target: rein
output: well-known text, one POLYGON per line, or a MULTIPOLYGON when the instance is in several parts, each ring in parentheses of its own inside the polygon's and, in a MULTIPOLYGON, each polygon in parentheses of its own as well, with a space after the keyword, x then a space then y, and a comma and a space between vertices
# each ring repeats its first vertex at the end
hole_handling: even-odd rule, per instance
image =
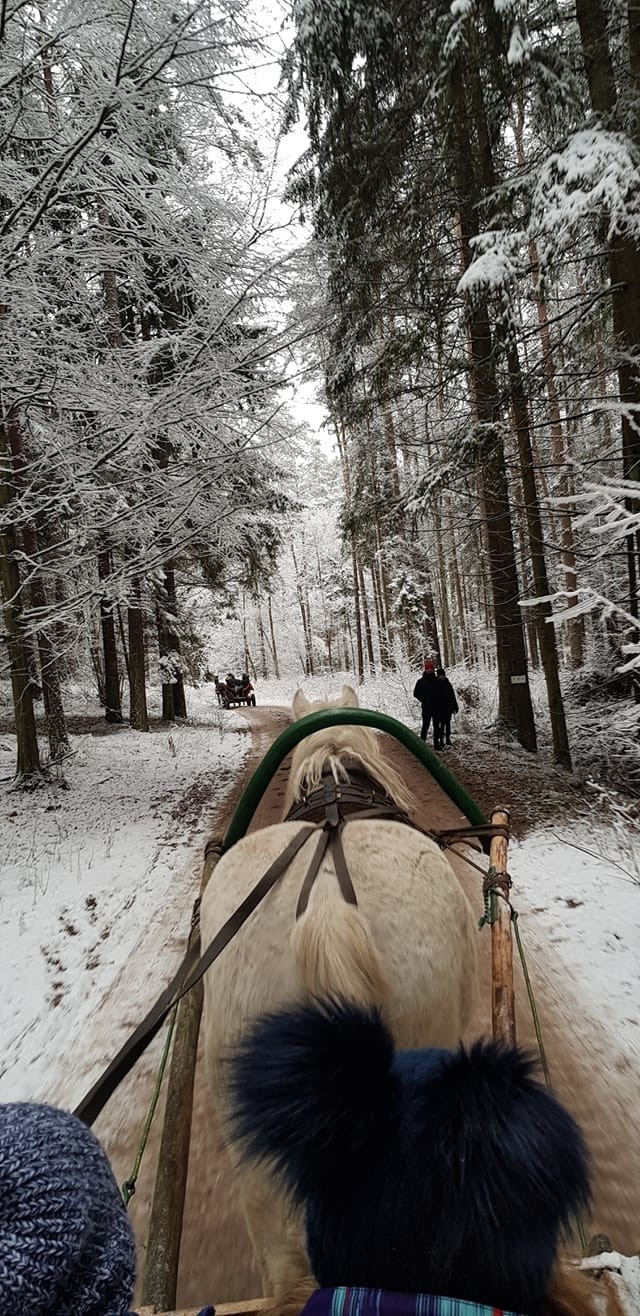
POLYGON ((172 1009, 196 984, 229 943, 286 869, 294 856, 316 829, 312 824, 301 828, 222 927, 201 958, 197 957, 197 942, 186 954, 177 973, 139 1026, 129 1038, 106 1070, 75 1109, 73 1113, 90 1127, 113 1093, 155 1036, 172 1009))

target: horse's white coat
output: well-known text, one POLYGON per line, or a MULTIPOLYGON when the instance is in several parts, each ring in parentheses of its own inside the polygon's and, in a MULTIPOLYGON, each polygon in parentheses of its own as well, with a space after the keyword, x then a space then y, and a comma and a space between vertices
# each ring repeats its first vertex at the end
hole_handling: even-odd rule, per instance
MULTIPOLYGON (((295 907, 316 839, 310 838, 289 868, 206 975, 204 985, 204 1032, 206 1061, 216 1097, 224 1110, 224 1059, 254 1017, 300 998, 305 990, 332 991, 358 999, 378 1000, 399 1047, 456 1045, 474 1008, 476 992, 476 926, 472 910, 450 865, 436 845, 417 831, 394 821, 354 820, 343 827, 343 847, 358 899, 358 910, 343 901, 329 853, 324 858, 304 916, 296 925, 295 907)), ((265 1293, 281 1293, 309 1272, 299 1223, 275 1180, 266 1169, 238 1163, 237 1176, 250 1234, 259 1260, 265 1293)), ((279 823, 244 837, 218 864, 203 898, 201 914, 202 941, 206 945, 296 833, 301 823, 279 823)), ((294 751, 289 789, 295 798, 312 786, 304 766, 310 762, 315 776, 322 738, 330 761, 356 756, 406 808, 406 787, 382 759, 379 739, 366 728, 346 727, 316 733, 294 751)), ((300 691, 294 701, 294 714, 299 717, 317 707, 358 706, 356 693, 345 686, 342 698, 331 705, 309 705, 300 691)))

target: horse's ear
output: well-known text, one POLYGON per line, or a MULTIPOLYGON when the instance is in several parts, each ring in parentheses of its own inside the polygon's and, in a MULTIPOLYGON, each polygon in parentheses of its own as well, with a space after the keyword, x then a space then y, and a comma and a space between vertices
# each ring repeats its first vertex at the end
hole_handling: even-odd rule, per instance
POLYGON ((355 708, 359 707, 359 701, 358 696, 354 688, 350 685, 344 684, 340 701, 340 706, 346 708, 350 707, 355 708))
POLYGON ((377 1011, 336 999, 291 1007, 258 1020, 232 1059, 230 1076, 231 1132, 249 1159, 266 1161, 279 1172, 289 1190, 301 1201, 345 1174, 345 1166, 356 1179, 380 1147, 386 1145, 394 1108, 391 1070, 394 1054, 393 1040, 377 1011))
POLYGON ((308 714, 311 707, 310 703, 307 699, 302 689, 298 688, 294 695, 292 703, 292 711, 294 719, 297 720, 308 714))

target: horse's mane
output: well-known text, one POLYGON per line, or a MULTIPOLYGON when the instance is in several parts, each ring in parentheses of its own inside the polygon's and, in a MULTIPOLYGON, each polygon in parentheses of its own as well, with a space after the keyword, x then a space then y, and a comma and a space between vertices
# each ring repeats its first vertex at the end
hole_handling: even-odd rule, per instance
MULTIPOLYGON (((315 732, 299 744, 293 752, 285 808, 320 786, 323 772, 328 766, 337 782, 346 782, 350 778, 344 763, 351 760, 359 764, 405 812, 412 813, 414 805, 411 793, 402 777, 384 758, 379 738, 373 730, 363 726, 342 725, 315 732)), ((317 711, 359 706, 357 696, 351 688, 345 686, 343 696, 337 700, 309 703, 299 691, 294 699, 293 712, 295 718, 317 711)))
POLYGON ((365 729, 353 727, 331 728, 327 733, 316 733, 325 743, 311 745, 315 738, 310 737, 297 763, 294 755, 289 785, 293 800, 297 800, 321 786, 322 773, 328 766, 337 782, 349 781, 349 774, 344 762, 350 760, 358 763, 405 812, 411 813, 414 807, 411 794, 401 776, 382 757, 375 738, 373 747, 364 741, 365 729), (337 744, 336 731, 342 733, 343 743, 337 744))
MULTIPOLYGON (((558 1265, 551 1282, 544 1311, 539 1316, 598 1316, 598 1309, 594 1301, 594 1284, 591 1276, 573 1266, 565 1265, 558 1265)), ((298 1282, 295 1287, 282 1296, 277 1298, 265 1310, 265 1316, 299 1316, 311 1295, 317 1286, 311 1277, 298 1282)))

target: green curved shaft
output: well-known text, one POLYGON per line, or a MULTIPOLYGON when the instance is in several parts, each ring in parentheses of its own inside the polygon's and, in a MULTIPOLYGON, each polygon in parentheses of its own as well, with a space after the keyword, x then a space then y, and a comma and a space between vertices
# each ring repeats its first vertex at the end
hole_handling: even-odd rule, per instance
POLYGON ((343 708, 313 713, 295 722, 281 733, 262 760, 249 782, 234 813, 223 843, 223 851, 227 850, 244 836, 262 797, 284 759, 298 743, 311 734, 333 726, 348 724, 366 726, 388 733, 401 743, 426 769, 473 826, 486 824, 487 819, 477 804, 435 754, 410 728, 388 715, 362 708, 343 708))

